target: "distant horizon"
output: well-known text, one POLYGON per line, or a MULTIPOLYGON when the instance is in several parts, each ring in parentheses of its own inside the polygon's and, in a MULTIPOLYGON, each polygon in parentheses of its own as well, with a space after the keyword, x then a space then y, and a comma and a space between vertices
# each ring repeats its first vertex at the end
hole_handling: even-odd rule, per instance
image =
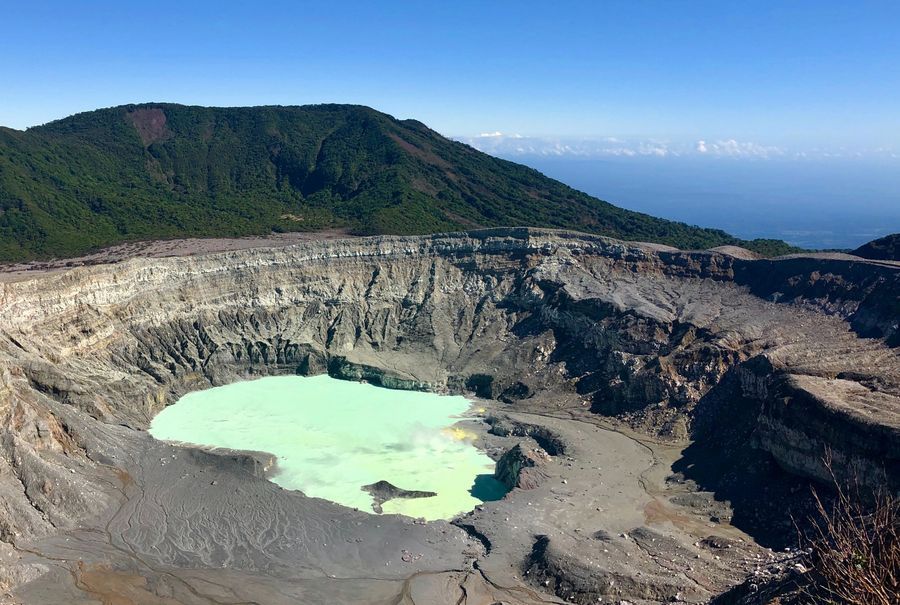
POLYGON ((502 157, 527 165, 572 187, 626 209, 700 226, 721 229, 742 239, 780 239, 801 248, 851 250, 875 239, 900 231, 900 173, 895 159, 882 161, 831 159, 755 159, 701 156, 649 157, 643 156, 588 157, 519 155, 502 157))

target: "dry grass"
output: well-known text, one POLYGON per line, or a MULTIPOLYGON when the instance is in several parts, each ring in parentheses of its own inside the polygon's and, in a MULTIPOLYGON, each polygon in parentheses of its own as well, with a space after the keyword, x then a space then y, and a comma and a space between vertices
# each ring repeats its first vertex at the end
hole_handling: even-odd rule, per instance
MULTIPOLYGON (((811 521, 811 529, 806 532, 806 545, 811 551, 811 584, 804 589, 813 602, 854 605, 897 605, 900 601, 900 500, 893 494, 883 491, 879 493, 862 495, 857 482, 847 487, 835 479, 836 492, 833 501, 827 505, 814 490, 814 496, 817 514, 811 521)), ((830 460, 826 464, 831 471, 830 460)))

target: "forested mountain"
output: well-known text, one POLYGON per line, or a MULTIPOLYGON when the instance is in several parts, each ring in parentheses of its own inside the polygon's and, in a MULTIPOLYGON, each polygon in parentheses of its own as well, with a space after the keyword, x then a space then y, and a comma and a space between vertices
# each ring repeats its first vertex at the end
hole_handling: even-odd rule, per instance
POLYGON ((122 241, 190 236, 232 236, 341 227, 360 234, 417 234, 495 226, 535 226, 567 228, 631 240, 655 241, 683 248, 704 248, 726 244, 741 245, 769 255, 791 251, 786 243, 770 240, 741 241, 720 230, 700 228, 624 210, 569 187, 524 166, 496 158, 443 137, 415 120, 398 120, 364 106, 330 105, 287 107, 214 108, 144 103, 83 113, 23 131, 0 128, 0 260, 69 256, 122 241))

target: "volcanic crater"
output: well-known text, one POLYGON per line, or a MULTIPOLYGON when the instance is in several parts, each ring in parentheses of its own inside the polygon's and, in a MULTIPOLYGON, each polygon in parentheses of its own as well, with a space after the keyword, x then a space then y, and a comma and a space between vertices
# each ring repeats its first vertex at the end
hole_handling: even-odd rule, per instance
POLYGON ((809 482, 829 481, 830 472, 897 490, 900 485, 900 308, 900 265, 842 255, 808 255, 759 260, 731 249, 691 252, 570 232, 522 228, 416 237, 379 237, 312 241, 165 258, 133 258, 109 264, 11 274, 0 282, 0 586, 11 603, 506 603, 707 601, 779 560, 809 482), (153 416, 188 392, 271 374, 324 375, 393 388, 468 395, 485 408, 476 444, 498 462, 497 474, 512 491, 448 522, 369 514, 279 487, 265 478, 271 460, 265 453, 182 447, 155 440, 146 431, 153 416))

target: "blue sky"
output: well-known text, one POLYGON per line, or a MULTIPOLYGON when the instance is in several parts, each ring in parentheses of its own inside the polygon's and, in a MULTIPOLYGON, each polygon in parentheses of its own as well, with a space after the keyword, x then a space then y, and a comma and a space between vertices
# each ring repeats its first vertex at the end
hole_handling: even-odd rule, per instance
POLYGON ((687 151, 718 145, 752 145, 798 153, 811 150, 900 151, 900 2, 794 1, 762 2, 616 2, 265 2, 28 2, 1 0, 3 29, 0 44, 0 124, 21 128, 92 108, 150 100, 216 105, 289 104, 348 102, 370 105, 400 117, 417 117, 445 135, 468 137, 497 132, 553 141, 620 136, 637 144, 656 140, 687 151))

